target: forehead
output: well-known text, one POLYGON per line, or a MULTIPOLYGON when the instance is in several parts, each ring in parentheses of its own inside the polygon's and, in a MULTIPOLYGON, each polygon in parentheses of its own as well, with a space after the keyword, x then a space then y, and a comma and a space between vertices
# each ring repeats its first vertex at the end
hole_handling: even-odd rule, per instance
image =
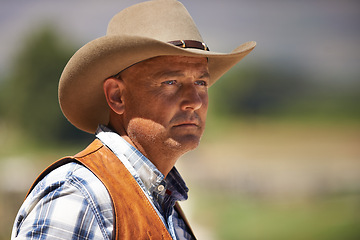
POLYGON ((157 64, 170 63, 174 64, 179 63, 179 64, 183 63, 198 64, 207 64, 207 58, 205 57, 197 57, 179 56, 160 56, 152 58, 143 61, 135 65, 152 65, 157 64))
POLYGON ((130 76, 134 77, 137 75, 148 75, 158 74, 164 71, 185 71, 189 70, 194 71, 204 72, 208 73, 208 63, 207 58, 203 57, 198 57, 176 56, 160 56, 149 59, 145 60, 130 67, 126 69, 122 72, 122 77, 126 77, 130 76))

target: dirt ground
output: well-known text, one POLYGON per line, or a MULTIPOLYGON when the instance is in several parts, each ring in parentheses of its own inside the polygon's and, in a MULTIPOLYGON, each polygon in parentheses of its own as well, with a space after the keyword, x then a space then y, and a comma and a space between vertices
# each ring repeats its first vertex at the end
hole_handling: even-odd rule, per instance
POLYGON ((178 163, 178 167, 182 170, 182 174, 194 183, 203 183, 210 182, 213 187, 236 189, 242 192, 261 194, 272 196, 282 195, 295 196, 313 194, 320 194, 325 192, 350 191, 360 191, 360 128, 355 126, 311 125, 290 125, 278 123, 264 124, 240 124, 232 126, 225 126, 225 130, 205 135, 198 149, 185 155, 178 163))

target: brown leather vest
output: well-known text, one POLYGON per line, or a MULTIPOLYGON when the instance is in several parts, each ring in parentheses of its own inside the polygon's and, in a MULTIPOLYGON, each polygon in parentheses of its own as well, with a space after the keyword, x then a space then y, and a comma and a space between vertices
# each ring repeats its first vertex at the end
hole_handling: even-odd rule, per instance
MULTIPOLYGON (((101 181, 107 189, 113 203, 115 220, 114 225, 114 229, 115 239, 172 239, 164 224, 154 209, 146 196, 134 178, 112 151, 105 147, 100 140, 96 139, 86 149, 72 157, 63 158, 54 163, 40 174, 33 184, 28 193, 29 194, 36 184, 52 170, 60 166, 70 162, 79 162, 93 172, 101 181)), ((190 227, 178 204, 177 203, 176 209, 183 218, 191 232, 190 227)))

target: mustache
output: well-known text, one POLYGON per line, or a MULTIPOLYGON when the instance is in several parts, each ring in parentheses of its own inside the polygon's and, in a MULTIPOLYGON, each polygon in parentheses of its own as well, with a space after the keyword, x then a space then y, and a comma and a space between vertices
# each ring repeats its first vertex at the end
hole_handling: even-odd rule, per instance
POLYGON ((176 115, 171 119, 170 124, 174 125, 178 125, 184 123, 193 123, 199 126, 201 126, 203 125, 203 121, 199 115, 195 112, 187 114, 181 113, 177 115, 176 115))

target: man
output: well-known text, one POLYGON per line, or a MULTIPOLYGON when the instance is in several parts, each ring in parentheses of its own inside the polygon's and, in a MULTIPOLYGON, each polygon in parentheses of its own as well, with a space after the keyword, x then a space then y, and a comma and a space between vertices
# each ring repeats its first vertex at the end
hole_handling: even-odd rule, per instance
POLYGON ((174 166, 178 158, 186 152, 197 147, 204 129, 208 102, 208 88, 229 69, 249 53, 255 46, 254 41, 242 45, 229 54, 211 52, 203 41, 192 19, 182 4, 174 0, 156 0, 135 5, 120 12, 110 21, 106 35, 87 44, 74 54, 63 71, 59 84, 59 100, 63 113, 72 124, 82 130, 96 135, 96 140, 83 151, 74 156, 61 159, 44 171, 34 183, 16 218, 11 239, 196 239, 177 202, 187 199, 187 187, 174 166))

